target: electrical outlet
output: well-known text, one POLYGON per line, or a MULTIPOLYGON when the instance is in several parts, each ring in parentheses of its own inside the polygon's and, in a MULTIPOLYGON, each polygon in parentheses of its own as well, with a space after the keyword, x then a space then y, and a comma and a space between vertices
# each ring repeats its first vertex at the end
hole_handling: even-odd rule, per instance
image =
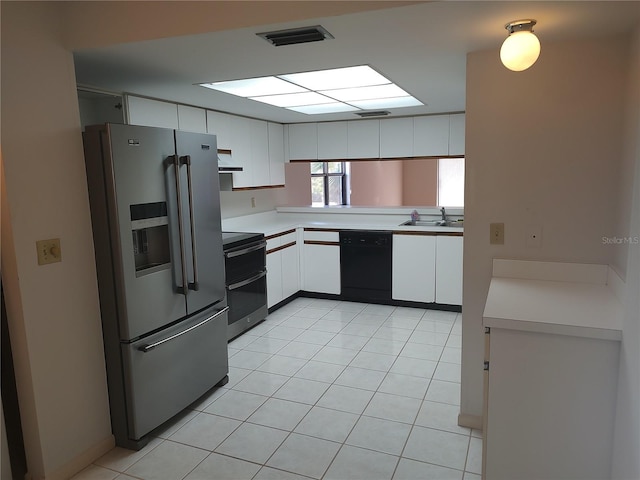
POLYGON ((538 225, 531 225, 533 226, 528 226, 527 230, 526 247, 538 248, 541 246, 542 238, 542 227, 538 225))
POLYGON ((251 197, 251 207, 254 208, 256 207, 256 204, 255 197, 251 197))
POLYGON ((61 262, 61 256, 60 239, 56 238, 52 239, 37 241, 36 243, 38 258, 38 265, 44 265, 52 263, 61 262))
POLYGON ((490 223, 490 244, 495 245, 504 245, 504 223, 490 223))

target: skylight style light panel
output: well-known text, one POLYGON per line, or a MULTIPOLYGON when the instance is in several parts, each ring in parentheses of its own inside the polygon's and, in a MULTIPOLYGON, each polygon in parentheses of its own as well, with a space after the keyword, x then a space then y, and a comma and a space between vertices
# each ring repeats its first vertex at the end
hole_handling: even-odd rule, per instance
POLYGON ((314 105, 299 106, 293 107, 288 107, 289 110, 298 111, 296 112, 307 114, 318 114, 337 113, 355 111, 360 109, 344 103, 336 102, 334 103, 329 103, 314 105))
POLYGON ((334 100, 318 93, 314 92, 307 92, 303 93, 299 93, 279 95, 252 97, 250 99, 266 103, 280 107, 286 107, 332 103, 334 100))
POLYGON ((355 101, 351 101, 350 104, 361 109, 373 109, 396 108, 415 106, 422 106, 424 104, 412 96, 401 97, 355 101))
POLYGON ((362 87, 366 86, 387 84, 391 83, 390 81, 367 65, 342 68, 307 72, 292 74, 278 75, 278 77, 315 91, 344 88, 362 87))
POLYGON ((269 95, 285 94, 301 92, 306 92, 307 89, 278 78, 271 76, 269 77, 262 77, 229 81, 217 82, 202 84, 201 85, 208 88, 243 97, 251 97, 269 95))
POLYGON ((318 92, 340 101, 347 102, 363 100, 378 99, 407 96, 410 94, 394 84, 387 84, 385 85, 380 85, 365 87, 341 89, 329 90, 322 90, 318 92))

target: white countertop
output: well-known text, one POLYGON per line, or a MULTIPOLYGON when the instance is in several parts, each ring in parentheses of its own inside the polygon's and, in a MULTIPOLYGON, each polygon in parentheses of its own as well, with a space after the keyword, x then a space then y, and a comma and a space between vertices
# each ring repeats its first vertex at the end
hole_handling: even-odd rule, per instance
MULTIPOLYGON (((315 209, 308 207, 286 207, 273 211, 222 220, 222 231, 231 231, 254 232, 270 235, 295 228, 358 229, 374 230, 415 231, 453 233, 463 233, 463 227, 411 226, 400 226, 401 223, 410 219, 410 213, 412 209, 371 209, 350 208, 346 209, 315 209)), ((440 218, 435 215, 420 212, 423 219, 440 218)), ((452 214, 450 218, 454 219, 460 216, 452 214)), ((458 208, 455 212, 462 211, 458 208)))
MULTIPOLYGON (((496 328, 574 336, 606 340, 622 340, 622 306, 609 284, 596 280, 592 283, 572 281, 556 281, 548 279, 495 277, 491 281, 483 316, 483 325, 496 328)), ((519 262, 537 264, 546 262, 519 262)), ((567 265, 570 270, 572 264, 557 264, 567 265)))

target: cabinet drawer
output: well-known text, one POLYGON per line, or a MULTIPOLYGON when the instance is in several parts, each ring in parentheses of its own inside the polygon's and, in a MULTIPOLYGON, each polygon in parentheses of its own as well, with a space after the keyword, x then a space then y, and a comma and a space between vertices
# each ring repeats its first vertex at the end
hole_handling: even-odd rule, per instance
POLYGON ((326 231, 306 230, 305 228, 304 235, 304 241, 321 241, 334 242, 339 243, 339 231, 326 231))

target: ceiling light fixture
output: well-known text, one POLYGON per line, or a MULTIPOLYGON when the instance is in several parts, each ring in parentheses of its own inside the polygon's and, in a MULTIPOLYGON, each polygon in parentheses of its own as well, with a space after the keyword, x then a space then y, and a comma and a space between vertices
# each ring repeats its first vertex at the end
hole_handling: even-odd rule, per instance
POLYGON ((504 26, 510 34, 503 43, 500 52, 500 58, 505 67, 513 71, 522 71, 527 69, 533 65, 539 57, 540 51, 540 43, 537 37, 533 33, 533 27, 537 22, 531 19, 511 21, 504 26))
POLYGON ((204 87, 306 114, 322 114, 374 109, 420 106, 424 104, 388 79, 367 65, 355 66, 254 78, 198 84, 204 87))

